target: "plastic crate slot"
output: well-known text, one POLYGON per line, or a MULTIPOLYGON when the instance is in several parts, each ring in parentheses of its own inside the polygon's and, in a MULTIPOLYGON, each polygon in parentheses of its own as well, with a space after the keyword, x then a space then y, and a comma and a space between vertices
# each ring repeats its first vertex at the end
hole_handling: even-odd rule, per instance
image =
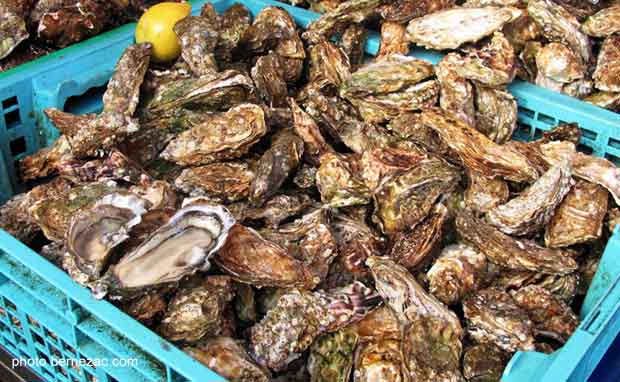
POLYGON ((10 146, 11 153, 14 157, 25 152, 26 152, 26 141, 24 137, 20 137, 10 142, 9 146, 10 146))
POLYGON ((614 148, 620 149, 620 140, 613 138, 610 137, 608 141, 608 145, 614 148))
POLYGON ((609 153, 605 153, 605 158, 612 162, 616 165, 620 165, 620 157, 617 156, 609 153))
POLYGON ((533 139, 536 140, 542 138, 544 130, 537 128, 535 128, 534 131, 534 135, 533 139))
POLYGON ((530 118, 535 118, 535 111, 532 110, 521 106, 519 106, 518 109, 518 113, 524 114, 526 116, 530 118))
POLYGON ((2 108, 6 110, 7 109, 18 104, 18 101, 17 96, 12 96, 2 101, 2 108))
POLYGON ((15 312, 17 309, 15 305, 10 300, 4 299, 5 303, 5 306, 9 312, 15 312))
POLYGON ((557 125, 557 120, 554 118, 548 115, 538 112, 537 119, 537 120, 542 122, 553 126, 557 125))
POLYGON ((33 333, 33 339, 37 342, 44 345, 45 343, 45 342, 41 336, 35 333, 33 333))
POLYGON ((595 141, 598 135, 597 133, 582 127, 581 128, 582 137, 595 141))
POLYGON ((21 123, 21 119, 19 109, 16 109, 5 113, 4 116, 6 127, 7 129, 11 129, 16 127, 20 125, 21 123))
POLYGON ((577 146, 577 150, 583 153, 590 155, 593 153, 593 148, 584 144, 580 144, 577 146))
POLYGON ((93 113, 101 110, 101 105, 100 101, 107 88, 107 84, 103 86, 91 88, 84 93, 80 95, 69 97, 65 102, 63 110, 69 113, 76 114, 80 114, 93 113))

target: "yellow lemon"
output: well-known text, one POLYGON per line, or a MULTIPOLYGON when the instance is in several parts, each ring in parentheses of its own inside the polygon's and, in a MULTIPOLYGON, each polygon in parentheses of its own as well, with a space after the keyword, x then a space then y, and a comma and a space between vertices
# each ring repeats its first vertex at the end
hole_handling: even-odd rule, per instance
POLYGON ((168 62, 177 58, 180 54, 180 48, 177 36, 173 29, 176 23, 191 14, 191 5, 187 3, 164 2, 153 6, 146 11, 140 19, 136 28, 136 43, 150 42, 153 46, 152 59, 157 62, 168 62))

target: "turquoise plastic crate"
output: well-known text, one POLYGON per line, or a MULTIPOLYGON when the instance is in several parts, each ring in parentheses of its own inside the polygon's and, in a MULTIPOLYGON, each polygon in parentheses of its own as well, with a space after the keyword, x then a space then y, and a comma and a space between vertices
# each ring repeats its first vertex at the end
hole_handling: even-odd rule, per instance
MULTIPOLYGON (((48 361, 30 366, 47 381, 80 382, 92 381, 105 382, 185 382, 212 382, 224 380, 107 302, 94 300, 88 291, 77 284, 66 274, 0 229, 0 344, 18 358, 48 361), (93 359, 96 364, 77 367, 52 366, 53 358, 93 359), (137 360, 128 365, 113 365, 113 360, 137 360)), ((75 47, 45 57, 45 68, 35 61, 0 75, 0 203, 22 188, 15 176, 15 161, 52 143, 58 134, 41 112, 46 107, 65 108, 75 113, 100 111, 103 87, 111 75, 115 62, 133 39, 134 24, 90 40, 94 47, 88 54, 75 47)), ((531 352, 515 354, 502 377, 505 382, 526 381, 586 381, 620 330, 620 232, 616 230, 608 245, 581 312, 583 323, 563 348, 550 355, 531 352)), ((585 151, 616 161, 620 158, 620 116, 570 97, 549 91, 527 83, 515 82, 510 89, 519 102, 519 139, 534 139, 560 122, 578 122, 584 131, 581 148, 585 151)), ((246 5, 254 15, 266 6, 279 5, 288 10, 302 28, 307 26, 318 14, 270 0, 221 0, 212 2, 219 13, 236 2, 246 5)), ((440 54, 416 48, 412 55, 435 62, 442 58, 440 54)), ((371 34, 366 47, 368 54, 376 54, 379 44, 378 34, 371 34)), ((206 1, 196 1, 193 8, 195 14, 206 1)))

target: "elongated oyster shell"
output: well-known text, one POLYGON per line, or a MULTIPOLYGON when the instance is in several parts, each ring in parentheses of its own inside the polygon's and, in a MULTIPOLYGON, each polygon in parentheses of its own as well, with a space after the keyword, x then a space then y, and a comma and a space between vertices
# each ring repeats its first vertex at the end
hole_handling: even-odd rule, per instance
POLYGON ((378 300, 377 293, 358 282, 345 287, 326 291, 311 292, 293 289, 283 295, 279 298, 275 307, 269 311, 263 320, 250 329, 250 352, 253 358, 260 364, 266 366, 275 371, 282 370, 292 361, 299 357, 320 335, 335 332, 347 325, 360 320, 376 307, 378 300))
POLYGON ((442 50, 447 49, 455 49, 467 42, 475 42, 501 29, 505 24, 515 20, 522 15, 522 11, 516 8, 508 7, 501 8, 497 7, 469 8, 457 8, 443 10, 411 20, 406 28, 409 40, 419 45, 432 49, 442 50), (455 26, 454 20, 460 20, 455 26))
POLYGON ((505 204, 496 207, 487 213, 487 219, 489 223, 504 232, 511 235, 525 235, 536 232, 547 225, 551 219, 557 207, 562 201, 574 183, 571 176, 571 170, 569 161, 565 161, 553 167, 544 174, 531 186, 522 193, 505 204))
POLYGON ((304 266, 303 262, 290 255, 284 247, 265 239, 257 232, 249 228, 239 225, 234 225, 230 231, 229 237, 222 249, 217 254, 214 260, 221 269, 238 281, 258 286, 291 287, 298 287, 313 288, 319 283, 320 279, 314 275, 304 266))
POLYGON ((501 144, 505 143, 510 140, 517 126, 517 103, 514 97, 507 91, 491 88, 477 86, 475 102, 476 106, 476 128, 496 143, 501 144))
POLYGON ((479 49, 469 50, 454 67, 457 74, 467 79, 473 80, 481 84, 488 86, 498 86, 508 84, 514 79, 516 71, 515 60, 515 53, 513 47, 501 32, 495 32, 492 37, 490 42, 479 49))
POLYGON ((461 64, 461 57, 455 53, 449 53, 441 59, 435 69, 436 75, 440 85, 440 94, 439 103, 442 109, 455 113, 460 118, 470 125, 475 126, 474 89, 471 83, 466 79, 457 73, 456 67, 461 64))
POLYGON ((552 275, 530 271, 517 271, 510 269, 504 269, 493 281, 492 286, 511 291, 530 285, 536 285, 544 288, 548 290, 561 300, 569 304, 574 300, 581 277, 579 273, 575 272, 564 275, 552 275))
POLYGON ((608 201, 608 192, 601 186, 585 181, 578 181, 569 192, 564 200, 559 206, 550 222, 546 227, 545 238, 545 244, 550 248, 564 247, 580 243, 591 241, 601 237, 604 219, 607 211, 608 201))
POLYGON ((613 35, 606 38, 602 46, 598 58, 596 69, 593 75, 596 88, 603 91, 616 92, 620 92, 620 69, 617 68, 620 64, 620 35, 613 35))
POLYGON ((271 382, 271 373, 266 369, 256 364, 249 356, 240 342, 228 337, 215 337, 200 344, 200 347, 190 347, 182 349, 194 358, 220 375, 229 380, 239 382, 271 382))
POLYGON ((313 163, 319 163, 320 156, 328 152, 333 152, 332 148, 325 140, 317 124, 310 115, 300 108, 293 98, 289 98, 289 104, 293 118, 293 127, 295 132, 304 142, 304 152, 305 156, 310 158, 313 163))
POLYGON ((348 382, 350 379, 351 371, 353 367, 353 355, 358 342, 358 337, 356 333, 345 329, 332 334, 328 334, 320 338, 312 345, 307 367, 311 377, 310 382, 348 382))
POLYGON ((173 29, 177 36, 181 47, 181 56, 195 76, 200 76, 214 73, 218 71, 218 66, 216 61, 214 52, 217 46, 219 38, 219 22, 208 17, 198 16, 188 16, 176 23, 173 29))
POLYGON ((316 185, 320 192, 322 201, 327 204, 333 207, 341 207, 359 204, 367 204, 370 200, 371 196, 371 191, 366 185, 361 176, 354 171, 354 167, 355 163, 351 161, 339 154, 333 153, 328 153, 321 156, 321 165, 316 175, 316 185))
POLYGON ((383 339, 374 341, 361 343, 356 350, 355 361, 354 382, 368 382, 381 381, 404 382, 409 380, 409 376, 401 349, 401 341, 390 339, 383 339))
POLYGON ((537 69, 539 74, 558 82, 567 83, 583 78, 586 71, 586 67, 582 62, 581 58, 576 55, 576 53, 565 45, 560 43, 552 42, 542 47, 536 54, 536 61, 537 69))
POLYGON ((577 328, 579 321, 577 317, 566 303, 558 299, 550 292, 546 289, 535 285, 530 285, 512 293, 512 296, 517 304, 526 311, 533 322, 538 334, 556 339, 564 344, 577 328))
POLYGON ((343 49, 328 41, 323 41, 310 47, 310 64, 309 79, 311 83, 315 83, 321 87, 328 85, 332 85, 338 87, 348 81, 351 75, 351 66, 349 58, 343 49))
POLYGON ((463 362, 463 374, 466 379, 471 382, 484 382, 499 381, 510 358, 510 354, 504 351, 498 347, 490 343, 485 343, 472 346, 464 351, 463 362))
POLYGON ((584 33, 580 31, 580 24, 577 19, 573 15, 560 5, 550 0, 534 0, 528 2, 527 10, 529 14, 541 28, 543 34, 549 41, 565 43, 581 57, 584 63, 588 63, 592 55, 591 45, 589 39, 584 33))
POLYGON ((152 233, 146 241, 133 251, 127 254, 115 265, 110 268, 104 277, 95 287, 95 296, 101 298, 109 293, 111 298, 140 293, 144 289, 157 287, 180 280, 184 276, 190 275, 199 270, 206 270, 210 267, 209 258, 222 247, 234 223, 234 219, 227 210, 219 206, 203 204, 193 204, 180 209, 166 224, 152 233))
POLYGON ((484 274, 487 269, 487 261, 485 256, 467 245, 461 244, 449 246, 443 249, 440 256, 427 273, 427 277, 429 281, 429 292, 445 304, 450 305, 454 304, 460 301, 468 294, 477 290, 484 278, 484 274))
POLYGON ((226 276, 208 276, 198 284, 179 289, 168 305, 164 318, 158 328, 158 332, 165 338, 171 341, 182 341, 188 343, 194 343, 205 337, 220 335, 222 331, 224 318, 224 311, 228 303, 233 300, 234 295, 233 280, 226 276))
POLYGON ((464 195, 464 202, 467 207, 476 212, 483 213, 491 210, 497 206, 508 201, 509 193, 508 185, 503 179, 490 179, 474 171, 467 171, 468 185, 464 195))
POLYGON ((251 71, 251 76, 255 84, 258 95, 266 104, 276 107, 283 106, 286 102, 286 97, 288 93, 284 71, 285 71, 283 59, 277 54, 273 52, 267 55, 259 57, 251 71))
POLYGON ((161 155, 162 158, 184 165, 208 164, 224 159, 233 159, 243 155, 266 133, 267 129, 263 109, 253 104, 242 104, 231 108, 228 112, 216 114, 204 123, 182 133, 178 137, 171 141, 161 155))
POLYGON ((65 240, 66 247, 70 254, 75 256, 76 265, 84 272, 94 279, 99 277, 106 266, 113 249, 129 238, 129 231, 141 222, 141 217, 147 210, 149 206, 148 202, 132 194, 120 193, 113 193, 104 196, 96 202, 92 208, 83 209, 72 218, 65 240))
POLYGON ((409 269, 417 268, 427 264, 437 248, 442 238, 444 224, 448 218, 448 210, 443 204, 439 203, 434 206, 429 215, 412 229, 404 232, 397 233, 392 240, 393 244, 391 248, 388 256, 397 263, 409 269))
POLYGON ((255 173, 249 167, 247 163, 241 162, 227 162, 223 163, 215 163, 204 166, 189 168, 185 169, 175 180, 175 186, 191 196, 207 196, 215 200, 221 200, 230 202, 240 200, 248 197, 250 193, 250 187, 255 178, 255 173))
POLYGON ((594 37, 606 37, 616 33, 620 32, 620 5, 614 5, 604 8, 595 14, 590 16, 581 26, 581 30, 587 34, 594 37))
POLYGON ((426 157, 426 153, 421 150, 410 149, 409 147, 403 148, 396 146, 387 146, 385 147, 368 150, 363 153, 359 163, 361 170, 361 175, 367 185, 371 190, 375 190, 383 180, 399 173, 410 169, 426 157))
POLYGON ((479 343, 492 343, 508 352, 513 352, 517 350, 528 351, 534 350, 534 324, 529 318, 526 311, 519 307, 508 293, 497 289, 489 288, 480 291, 463 301, 463 309, 467 323, 467 331, 469 336, 479 343))
POLYGON ((308 195, 296 193, 291 195, 285 194, 277 195, 270 199, 261 207, 251 207, 245 210, 243 215, 245 219, 256 220, 263 219, 270 227, 276 227, 283 221, 289 218, 297 215, 313 205, 314 201, 308 195))
POLYGON ((380 60, 389 57, 394 54, 399 55, 407 55, 409 52, 409 42, 406 37, 406 26, 398 22, 384 21, 381 26, 381 36, 380 47, 375 60, 380 60))
POLYGON ((35 239, 40 229, 34 222, 28 212, 28 209, 34 201, 32 199, 29 194, 25 193, 15 195, 4 204, 0 206, 0 228, 6 231, 21 242, 28 244, 35 239))
POLYGON ((465 166, 472 170, 492 178, 500 177, 519 182, 531 180, 538 178, 538 173, 526 156, 506 146, 500 146, 491 141, 482 134, 459 119, 453 114, 438 108, 423 110, 422 117, 422 122, 436 131, 444 142, 459 155, 465 166))
POLYGON ((19 15, 14 12, 15 11, 5 4, 0 4, 0 20, 2 20, 0 28, 0 60, 1 60, 8 56, 22 41, 26 40, 29 36, 24 19, 19 15))
POLYGON ((567 253, 538 246, 535 242, 527 240, 517 240, 505 234, 474 216, 470 211, 461 211, 456 217, 456 226, 460 237, 486 256, 492 262, 508 268, 520 270, 529 270, 552 274, 568 274, 577 269, 577 264, 567 253))
POLYGON ((616 112, 620 111, 620 93, 606 92, 595 92, 583 99, 585 101, 600 107, 608 109, 616 112))
POLYGON ((267 200, 277 193, 282 185, 297 168, 301 160, 304 148, 304 141, 291 130, 281 130, 274 138, 271 146, 260 158, 256 166, 256 176, 252 183, 249 198, 252 203, 256 205, 261 205, 267 200))
POLYGON ((455 4, 455 0, 397 0, 392 2, 387 2, 379 7, 379 12, 383 19, 390 22, 406 23, 412 19, 436 12, 440 10, 453 7, 455 4))
POLYGON ((346 55, 347 56, 352 67, 356 68, 363 63, 365 55, 365 48, 367 36, 367 31, 363 26, 356 24, 351 24, 344 32, 341 39, 340 45, 346 55))
POLYGON ((150 62, 152 45, 147 43, 133 45, 126 49, 116 65, 114 73, 107 86, 107 90, 103 96, 103 108, 104 112, 113 112, 122 113, 128 116, 132 116, 136 110, 139 101, 140 89, 150 62))

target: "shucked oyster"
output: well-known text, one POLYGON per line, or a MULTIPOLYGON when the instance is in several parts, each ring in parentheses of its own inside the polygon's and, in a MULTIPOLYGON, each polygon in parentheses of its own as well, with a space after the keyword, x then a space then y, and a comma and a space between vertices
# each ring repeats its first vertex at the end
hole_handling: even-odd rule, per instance
POLYGON ((470 211, 460 211, 456 219, 456 225, 460 238, 470 244, 487 257, 489 261, 508 268, 522 270, 529 270, 552 274, 569 274, 577 269, 577 265, 574 259, 562 251, 544 248, 529 240, 517 240, 505 234, 474 216, 470 211))
POLYGON ((113 249, 129 238, 129 231, 141 222, 141 217, 149 206, 148 202, 132 194, 120 193, 111 193, 98 200, 92 208, 84 209, 74 216, 67 232, 65 241, 68 252, 75 257, 75 261, 80 270, 94 279, 99 278, 107 263, 113 249))
POLYGON ((29 34, 26 28, 26 24, 23 18, 17 14, 7 4, 0 4, 0 60, 6 57, 23 41, 29 37, 29 34))
POLYGON ((528 351, 534 351, 534 324, 529 318, 526 311, 520 308, 508 293, 497 289, 489 288, 478 292, 467 299, 463 303, 463 310, 468 324, 467 329, 469 336, 479 343, 485 343, 490 342, 507 351, 512 352, 517 350, 528 351))
POLYGON ((190 275, 199 270, 206 270, 210 266, 209 257, 223 245, 234 222, 229 212, 222 207, 204 204, 192 204, 181 209, 164 225, 151 234, 149 238, 137 248, 123 257, 118 263, 110 268, 104 277, 95 287, 95 296, 101 298, 110 292, 112 298, 139 293, 144 289, 157 287, 180 280, 184 276, 190 275))
POLYGON ((255 174, 249 167, 247 163, 239 162, 226 162, 222 163, 215 163, 204 166, 188 168, 184 170, 175 180, 175 186, 191 196, 207 196, 215 200, 221 200, 231 202, 243 199, 249 196, 251 185, 255 178, 255 174))
POLYGON ((170 142, 161 155, 162 158, 184 165, 207 164, 221 160, 237 158, 243 155, 266 133, 267 129, 263 109, 253 104, 242 104, 231 108, 228 112, 216 114, 205 122, 186 131, 170 142))
POLYGON ((325 291, 312 292, 294 289, 281 296, 273 309, 269 310, 264 319, 250 329, 250 352, 253 358, 260 364, 266 366, 275 371, 282 370, 292 361, 299 357, 320 335, 335 332, 349 324, 360 320, 376 307, 379 298, 374 291, 366 287, 361 283, 355 283, 342 288, 325 291))
POLYGON ((611 36, 612 34, 620 32, 620 5, 613 5, 603 9, 588 18, 581 26, 581 30, 587 34, 594 37, 604 37, 611 36))
POLYGON ((524 235, 536 232, 548 224, 552 217, 557 207, 563 200, 573 184, 569 161, 565 161, 553 167, 540 177, 536 182, 517 197, 502 205, 496 207, 487 213, 487 219, 491 225, 510 235, 524 235))
POLYGON ((458 7, 443 10, 411 20, 407 28, 408 37, 412 42, 425 47, 438 50, 449 49, 455 49, 467 42, 475 42, 501 29, 503 25, 517 19, 523 13, 518 8, 504 7, 462 8, 458 7), (460 20, 456 25, 454 20, 460 20))
POLYGON ((183 350, 200 362, 228 380, 238 382, 267 382, 271 381, 271 373, 264 368, 254 363, 240 342, 228 337, 215 337, 204 342, 198 347, 192 347, 184 348, 183 350))
POLYGON ((606 38, 601 47, 598 58, 596 69, 593 75, 596 88, 603 91, 616 92, 620 92, 620 69, 618 69, 620 62, 620 35, 613 35, 606 38))
POLYGON ((179 289, 170 302, 164 317, 158 329, 163 337, 171 341, 182 341, 188 343, 195 343, 205 336, 209 337, 221 334, 224 320, 224 311, 227 305, 234 297, 234 287, 232 279, 226 276, 209 276, 201 280, 198 284, 179 289))
POLYGON ((353 355, 358 342, 358 335, 354 332, 345 329, 334 333, 326 335, 320 338, 312 345, 307 367, 312 378, 309 382, 349 382, 351 373, 353 365, 353 355))

